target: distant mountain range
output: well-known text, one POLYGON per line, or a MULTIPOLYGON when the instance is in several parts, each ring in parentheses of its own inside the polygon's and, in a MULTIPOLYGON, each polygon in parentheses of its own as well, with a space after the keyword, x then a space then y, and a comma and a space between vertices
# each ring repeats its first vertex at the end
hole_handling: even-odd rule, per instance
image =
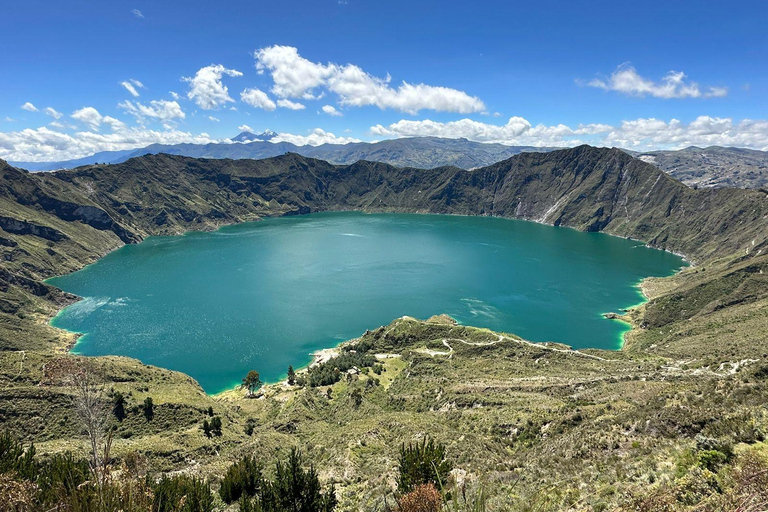
MULTIPOLYGON (((546 147, 518 146, 475 142, 464 139, 451 139, 432 137, 402 138, 371 143, 325 144, 317 146, 300 146, 287 142, 270 142, 278 135, 271 131, 256 134, 245 131, 230 139, 235 143, 152 145, 143 148, 120 151, 102 152, 80 159, 56 162, 8 162, 12 165, 32 171, 45 171, 74 168, 85 165, 122 163, 131 158, 161 153, 199 158, 261 159, 292 153, 323 160, 336 164, 350 164, 360 160, 376 161, 402 167, 413 167, 427 169, 448 166, 471 169, 487 166, 524 152, 547 152, 560 148, 546 147)), ((712 146, 707 148, 691 147, 676 151, 666 150, 647 152, 625 151, 630 154, 655 166, 690 186, 713 187, 759 188, 768 186, 768 152, 745 149, 712 146)))
POLYGON ((403 138, 370 143, 326 144, 315 146, 300 146, 287 142, 271 142, 278 134, 268 131, 258 134, 245 131, 230 139, 235 143, 185 144, 164 145, 155 144, 139 149, 98 153, 81 159, 55 162, 8 162, 16 167, 32 171, 46 171, 71 168, 98 163, 115 164, 139 156, 161 153, 199 158, 261 159, 291 153, 324 160, 336 164, 349 164, 360 160, 377 161, 403 167, 433 168, 444 166, 454 166, 464 169, 471 169, 492 164, 523 152, 546 152, 557 148, 540 148, 528 146, 511 146, 473 142, 466 139, 450 139, 431 137, 403 138))

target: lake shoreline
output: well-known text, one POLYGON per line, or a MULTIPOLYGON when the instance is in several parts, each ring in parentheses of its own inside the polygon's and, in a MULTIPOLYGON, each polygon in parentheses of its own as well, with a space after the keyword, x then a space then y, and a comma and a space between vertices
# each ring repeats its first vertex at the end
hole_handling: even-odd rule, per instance
MULTIPOLYGON (((56 329, 66 332, 70 335, 74 335, 74 339, 70 338, 70 343, 63 349, 68 353, 74 353, 78 344, 86 333, 74 331, 53 325, 55 321, 66 308, 82 300, 81 296, 77 300, 58 309, 54 315, 48 320, 48 325, 56 329)), ((335 346, 318 349, 310 353, 311 361, 299 369, 307 369, 326 361, 339 353, 339 347, 346 342, 341 342, 335 346)), ((283 217, 283 215, 265 217, 241 223, 223 224, 217 226, 213 229, 207 229, 200 231, 186 231, 180 234, 168 235, 159 235, 145 238, 142 242, 154 237, 165 238, 171 238, 204 232, 217 232, 224 228, 253 223, 260 223, 265 220, 283 217)), ((483 217, 507 220, 516 220, 554 227, 565 227, 570 230, 583 233, 583 231, 567 226, 554 226, 549 223, 528 219, 510 219, 505 217, 486 215, 480 216, 453 214, 436 214, 429 212, 417 212, 416 215, 431 215, 451 217, 474 218, 483 217)), ((637 286, 641 294, 645 300, 632 306, 624 308, 628 311, 642 306, 648 302, 648 296, 646 292, 644 282, 647 278, 642 278, 637 286)), ((629 325, 630 329, 620 334, 621 339, 616 348, 604 348, 601 350, 623 350, 627 335, 637 328, 630 322, 620 319, 629 325)), ((370 214, 379 212, 360 212, 356 210, 343 210, 339 212, 313 212, 309 214, 289 217, 305 217, 314 213, 357 213, 370 214)), ((80 270, 94 264, 108 254, 113 252, 121 246, 113 249, 102 255, 95 261, 83 266, 80 270)), ((609 236, 640 242, 630 238, 608 233, 602 233, 609 236)), ((688 260, 672 251, 664 251, 682 257, 684 261, 688 262, 688 260)), ((642 244, 646 247, 656 250, 662 250, 646 244, 642 244)), ((208 394, 217 395, 227 390, 208 394)), ((679 270, 663 278, 669 277, 676 274, 679 270)), ((132 356, 122 356, 136 359, 142 360, 132 356)), ((53 278, 57 276, 46 279, 46 283, 53 278)), ((471 326, 472 322, 463 322, 471 326)), ((85 356, 89 357, 101 357, 99 356, 85 356)))

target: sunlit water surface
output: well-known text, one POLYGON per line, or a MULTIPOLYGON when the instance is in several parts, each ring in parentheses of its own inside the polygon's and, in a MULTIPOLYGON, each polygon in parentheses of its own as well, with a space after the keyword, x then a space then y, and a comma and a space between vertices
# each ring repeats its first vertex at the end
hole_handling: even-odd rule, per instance
POLYGON ((405 315, 422 318, 443 312, 466 324, 514 333, 532 341, 559 341, 576 347, 619 348, 626 325, 600 316, 643 301, 636 284, 646 276, 668 276, 684 264, 679 256, 645 247, 639 242, 604 235, 499 218, 392 214, 322 213, 304 216, 273 219, 227 227, 212 233, 195 233, 174 237, 152 237, 137 245, 125 246, 78 272, 48 280, 52 284, 85 299, 63 310, 51 323, 57 327, 83 333, 73 352, 86 355, 123 355, 137 358, 146 363, 181 371, 197 379, 207 392, 216 393, 237 384, 250 369, 257 369, 266 382, 283 377, 289 364, 297 368, 308 363, 312 351, 332 346, 405 315))

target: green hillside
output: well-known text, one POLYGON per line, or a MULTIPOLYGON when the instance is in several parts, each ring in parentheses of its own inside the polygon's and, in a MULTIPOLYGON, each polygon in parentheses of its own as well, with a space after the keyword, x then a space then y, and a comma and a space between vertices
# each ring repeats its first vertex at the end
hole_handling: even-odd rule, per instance
POLYGON ((684 255, 695 264, 672 278, 646 280, 643 286, 651 301, 622 317, 633 324, 623 351, 572 351, 566 346, 531 344, 514 336, 455 324, 447 319, 398 319, 386 327, 373 326, 353 345, 376 358, 380 367, 323 387, 271 385, 260 399, 245 399, 242 390, 210 398, 190 377, 120 357, 93 358, 88 364, 106 387, 127 397, 127 415, 115 427, 113 454, 118 462, 137 452, 146 458, 151 475, 178 469, 207 477, 216 485, 228 466, 241 454, 255 453, 268 464, 295 445, 315 464, 323 482, 335 482, 341 510, 385 510, 394 490, 398 444, 429 437, 443 443, 455 471, 451 482, 464 483, 468 493, 488 493, 488 510, 730 510, 752 495, 768 500, 750 482, 759 481, 766 449, 768 382, 768 194, 755 190, 690 188, 619 150, 581 147, 547 153, 524 153, 472 172, 450 167, 422 170, 363 161, 343 167, 293 154, 262 160, 205 160, 165 155, 144 156, 121 163, 48 173, 30 173, 0 163, 0 421, 4 428, 48 454, 72 449, 83 456, 86 441, 73 413, 67 376, 82 360, 65 352, 74 337, 46 325, 58 309, 77 299, 45 284, 42 279, 81 268, 121 245, 159 234, 172 235, 270 216, 341 210, 489 215, 523 219, 634 238, 684 255), (210 406, 223 423, 222 435, 209 438, 200 429, 210 406), (151 421, 141 410, 146 397, 155 404, 151 421))

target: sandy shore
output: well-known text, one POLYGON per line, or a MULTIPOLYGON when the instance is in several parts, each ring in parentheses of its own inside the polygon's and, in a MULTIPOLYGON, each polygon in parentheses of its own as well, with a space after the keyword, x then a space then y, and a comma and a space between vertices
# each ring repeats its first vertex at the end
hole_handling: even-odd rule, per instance
POLYGON ((313 359, 308 368, 311 368, 324 363, 331 359, 340 355, 340 347, 334 347, 332 348, 323 349, 312 353, 313 359))

